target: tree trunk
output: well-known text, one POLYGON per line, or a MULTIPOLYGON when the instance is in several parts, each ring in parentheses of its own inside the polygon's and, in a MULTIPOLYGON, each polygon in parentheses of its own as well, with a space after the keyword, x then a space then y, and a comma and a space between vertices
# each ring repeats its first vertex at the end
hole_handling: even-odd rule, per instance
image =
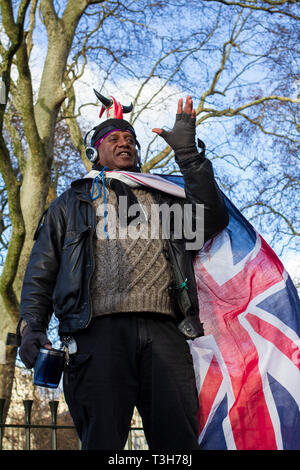
MULTIPOLYGON (((16 355, 17 353, 17 348, 12 346, 6 346, 6 340, 7 332, 14 331, 15 327, 15 321, 11 320, 7 315, 1 315, 0 318, 0 398, 6 398, 4 413, 4 421, 5 421, 9 407, 11 392, 13 384, 16 355)), ((3 312, 3 304, 0 299, 0 304, 1 312, 3 312)))
MULTIPOLYGON (((53 142, 57 116, 65 96, 63 84, 67 61, 78 22, 91 1, 87 0, 68 0, 62 18, 57 17, 52 0, 40 0, 40 13, 43 17, 48 37, 48 49, 41 80, 37 101, 34 106, 32 80, 29 64, 30 44, 37 4, 37 0, 31 3, 29 33, 24 34, 23 25, 26 12, 30 0, 21 0, 17 22, 14 21, 14 11, 11 0, 0 0, 1 11, 5 31, 13 44, 10 50, 11 56, 7 62, 7 91, 10 87, 10 69, 13 57, 15 58, 18 74, 17 86, 11 89, 15 107, 21 115, 28 148, 27 157, 22 158, 22 184, 18 181, 7 149, 1 135, 0 148, 0 171, 3 176, 8 195, 9 208, 12 225, 12 234, 6 259, 0 281, 0 398, 5 398, 7 412, 13 381, 17 347, 6 346, 7 332, 15 332, 19 315, 19 302, 24 274, 33 244, 33 236, 40 218, 46 206, 51 181, 50 179, 53 156, 53 142)), ((3 125, 4 108, 0 107, 0 133, 3 125)))

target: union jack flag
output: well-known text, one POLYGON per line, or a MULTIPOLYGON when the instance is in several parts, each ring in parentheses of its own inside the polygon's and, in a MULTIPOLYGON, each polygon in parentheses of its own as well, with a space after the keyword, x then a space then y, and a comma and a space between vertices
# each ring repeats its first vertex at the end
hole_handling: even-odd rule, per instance
MULTIPOLYGON (((229 213, 229 223, 226 229, 205 244, 196 257, 194 264, 200 307, 199 316, 204 325, 205 335, 189 342, 194 365, 199 398, 199 444, 201 449, 214 450, 300 450, 300 302, 296 289, 278 257, 269 246, 226 196, 224 196, 229 213)), ((153 187, 183 197, 183 176, 151 175, 121 172, 124 176, 140 184, 153 187), (171 183, 169 189, 166 185, 167 181, 171 183)))
MULTIPOLYGON (((201 320, 204 324, 205 336, 190 342, 199 396, 199 445, 203 449, 271 450, 275 449, 300 450, 300 304, 297 292, 288 274, 274 252, 232 203, 224 195, 230 220, 226 229, 212 240, 206 243, 197 256, 194 264, 199 300, 201 320)), ((174 182, 183 186, 183 180, 178 177, 168 177, 174 182)))

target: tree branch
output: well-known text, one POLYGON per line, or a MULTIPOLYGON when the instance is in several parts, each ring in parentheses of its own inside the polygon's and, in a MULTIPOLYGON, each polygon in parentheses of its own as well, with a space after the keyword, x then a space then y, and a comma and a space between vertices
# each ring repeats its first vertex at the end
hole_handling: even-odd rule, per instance
POLYGON ((237 6, 243 8, 259 11, 263 11, 272 14, 278 14, 285 15, 292 18, 296 20, 300 20, 300 17, 283 9, 276 9, 273 7, 283 6, 288 5, 286 6, 293 5, 299 2, 296 0, 290 0, 272 1, 268 0, 260 1, 255 0, 241 1, 217 0, 206 0, 206 1, 222 3, 222 4, 230 6, 237 6), (266 6, 263 5, 265 2, 266 6))

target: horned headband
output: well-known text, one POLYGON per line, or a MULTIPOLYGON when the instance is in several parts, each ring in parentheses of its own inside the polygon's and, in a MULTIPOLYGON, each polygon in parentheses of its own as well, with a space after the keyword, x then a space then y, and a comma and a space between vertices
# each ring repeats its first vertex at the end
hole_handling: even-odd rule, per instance
POLYGON ((125 106, 116 101, 114 97, 106 98, 94 89, 94 92, 96 96, 102 104, 99 116, 101 118, 105 110, 107 114, 107 120, 90 130, 86 135, 84 139, 84 143, 86 148, 86 156, 91 162, 95 162, 98 157, 98 153, 95 147, 95 144, 100 141, 100 143, 107 134, 115 130, 130 131, 135 137, 138 149, 140 149, 140 146, 136 138, 136 135, 133 127, 128 122, 123 119, 123 113, 130 113, 133 108, 132 102, 129 106, 125 106), (93 130, 94 132, 89 145, 87 143, 87 137, 93 130))
POLYGON ((133 104, 132 103, 128 106, 121 105, 120 103, 116 101, 114 97, 110 96, 112 97, 107 98, 102 95, 94 89, 94 92, 96 96, 102 104, 101 111, 100 109, 99 117, 101 118, 105 110, 106 110, 107 114, 107 119, 123 119, 123 113, 129 113, 131 112, 133 108, 133 104))

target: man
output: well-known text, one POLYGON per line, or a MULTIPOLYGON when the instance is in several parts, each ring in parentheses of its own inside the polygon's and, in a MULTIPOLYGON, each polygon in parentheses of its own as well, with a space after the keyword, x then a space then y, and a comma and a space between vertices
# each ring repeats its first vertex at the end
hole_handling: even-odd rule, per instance
POLYGON ((35 242, 25 275, 21 299, 21 313, 18 331, 22 336, 20 355, 27 368, 34 366, 40 346, 52 347, 45 333, 53 310, 59 320, 59 333, 64 343, 70 345, 64 376, 64 394, 84 449, 123 449, 127 438, 134 406, 140 411, 149 448, 158 450, 198 450, 198 401, 192 360, 187 341, 203 334, 198 314, 199 308, 193 270, 193 257, 197 250, 186 250, 185 239, 175 237, 176 224, 170 215, 169 237, 164 237, 165 220, 160 222, 156 236, 142 236, 153 222, 156 205, 177 203, 180 208, 192 205, 191 217, 185 220, 185 225, 202 223, 197 232, 203 231, 203 243, 227 226, 228 218, 224 202, 215 182, 211 163, 197 150, 195 142, 195 113, 191 97, 187 97, 184 108, 182 98, 178 103, 176 122, 171 133, 158 128, 152 129, 171 145, 185 182, 185 198, 171 196, 124 179, 124 172, 140 172, 135 131, 129 123, 122 119, 110 119, 96 127, 91 142, 93 154, 97 150, 97 159, 90 174, 85 178, 75 181, 67 191, 51 204, 43 224, 38 227, 35 237, 35 242), (140 217, 135 218, 132 210, 134 206, 140 209, 140 217), (197 206, 203 207, 202 216, 198 216, 197 206), (119 222, 117 232, 113 222, 119 222))

